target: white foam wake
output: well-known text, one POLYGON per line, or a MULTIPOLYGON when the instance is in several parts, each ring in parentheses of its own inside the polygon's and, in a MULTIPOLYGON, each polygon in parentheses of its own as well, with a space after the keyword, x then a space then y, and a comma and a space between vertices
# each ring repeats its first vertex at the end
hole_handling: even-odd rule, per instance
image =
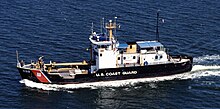
POLYGON ((210 64, 215 63, 213 64, 219 63, 220 57, 220 55, 204 55, 206 56, 197 57, 193 58, 193 61, 196 63, 200 64, 201 63, 209 64, 212 63, 210 64))
POLYGON ((194 65, 191 72, 199 71, 210 70, 220 70, 220 66, 215 65, 211 66, 199 65, 194 65))
POLYGON ((132 86, 138 83, 142 83, 153 82, 170 80, 179 79, 179 80, 190 79, 198 78, 206 76, 220 76, 220 66, 208 66, 198 65, 194 65, 192 71, 190 72, 186 72, 186 73, 169 76, 162 77, 148 78, 135 79, 123 80, 112 81, 100 82, 85 83, 77 84, 67 84, 63 85, 53 84, 48 84, 38 83, 28 80, 25 79, 20 81, 20 83, 24 83, 27 86, 33 88, 41 89, 46 90, 55 90, 55 91, 72 89, 87 88, 91 88, 91 89, 95 88, 104 87, 119 87, 128 86, 126 85, 132 86))

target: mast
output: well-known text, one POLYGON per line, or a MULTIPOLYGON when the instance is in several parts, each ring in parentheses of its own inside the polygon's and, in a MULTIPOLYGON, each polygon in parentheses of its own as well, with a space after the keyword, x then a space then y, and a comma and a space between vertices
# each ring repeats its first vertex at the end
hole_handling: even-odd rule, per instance
POLYGON ((17 49, 16 51, 16 55, 17 63, 19 63, 19 55, 17 49))
POLYGON ((89 48, 90 50, 90 65, 93 64, 93 52, 92 48, 93 50, 92 45, 91 43, 89 48))
MULTIPOLYGON (((92 64, 93 58, 93 49, 92 51, 93 47, 92 49, 92 43, 90 41, 90 47, 89 45, 90 53, 90 66, 92 64)), ((91 35, 93 35, 94 32, 93 27, 93 23, 92 21, 91 31, 91 35)))
POLYGON ((159 43, 159 23, 158 25, 159 21, 159 9, 157 12, 157 18, 156 31, 156 39, 159 43))
MULTIPOLYGON (((116 31, 116 27, 115 30, 115 35, 114 35, 117 41, 116 31)), ((116 23, 117 17, 115 17, 115 18, 115 24, 118 24, 116 23)))
POLYGON ((93 34, 93 21, 92 23, 91 30, 91 34, 93 34))
POLYGON ((101 35, 103 32, 103 18, 100 22, 101 23, 100 30, 101 35))
POLYGON ((108 30, 109 34, 109 40, 112 41, 113 37, 113 29, 116 29, 116 23, 114 22, 113 24, 112 20, 109 20, 109 23, 106 24, 106 29, 108 30))
POLYGON ((19 60, 19 55, 17 49, 16 51, 16 55, 17 63, 17 67, 21 67, 19 60))

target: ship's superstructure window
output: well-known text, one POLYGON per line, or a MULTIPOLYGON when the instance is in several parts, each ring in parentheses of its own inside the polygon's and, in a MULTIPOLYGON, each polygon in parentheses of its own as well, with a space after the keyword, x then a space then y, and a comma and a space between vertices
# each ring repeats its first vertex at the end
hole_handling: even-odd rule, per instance
POLYGON ((107 48, 109 46, 105 45, 99 45, 98 48, 107 48))
POLYGON ((155 59, 158 59, 158 56, 156 54, 155 59))
POLYGON ((161 47, 157 47, 156 50, 161 50, 161 47))
POLYGON ((102 57, 102 54, 100 54, 100 57, 102 57))
POLYGON ((150 47, 145 49, 148 51, 154 51, 154 48, 152 47, 150 47))
POLYGON ((124 57, 124 60, 126 60, 126 57, 124 57))
POLYGON ((118 60, 120 60, 120 57, 118 57, 118 60))
POLYGON ((133 56, 133 59, 136 59, 136 56, 133 56))

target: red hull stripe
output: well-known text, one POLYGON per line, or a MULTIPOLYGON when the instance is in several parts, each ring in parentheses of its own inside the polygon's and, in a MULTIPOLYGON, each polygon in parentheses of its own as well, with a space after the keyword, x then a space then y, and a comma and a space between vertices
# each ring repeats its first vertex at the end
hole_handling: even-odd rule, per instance
POLYGON ((42 71, 38 70, 32 70, 33 74, 34 72, 35 78, 36 76, 38 80, 43 83, 51 83, 51 82, 42 71))

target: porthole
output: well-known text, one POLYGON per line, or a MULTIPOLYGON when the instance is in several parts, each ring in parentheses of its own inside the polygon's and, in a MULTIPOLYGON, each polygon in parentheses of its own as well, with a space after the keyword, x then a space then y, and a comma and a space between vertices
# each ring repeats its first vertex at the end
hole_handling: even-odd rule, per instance
POLYGON ((133 59, 136 59, 136 56, 133 56, 133 59))
POLYGON ((155 59, 158 59, 158 56, 156 54, 155 59))

